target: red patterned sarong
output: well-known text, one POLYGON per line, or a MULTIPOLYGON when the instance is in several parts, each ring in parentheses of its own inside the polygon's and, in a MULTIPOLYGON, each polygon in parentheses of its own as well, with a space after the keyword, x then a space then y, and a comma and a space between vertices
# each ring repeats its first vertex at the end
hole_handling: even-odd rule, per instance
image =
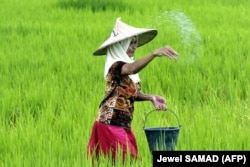
POLYGON ((114 161, 118 153, 118 149, 121 149, 122 152, 123 162, 126 158, 126 156, 131 155, 132 158, 137 158, 138 156, 138 152, 137 145, 134 133, 131 129, 127 129, 117 126, 109 125, 95 121, 93 127, 92 126, 92 131, 88 145, 88 155, 90 155, 93 157, 98 158, 101 154, 106 155, 112 154, 111 155, 114 161))

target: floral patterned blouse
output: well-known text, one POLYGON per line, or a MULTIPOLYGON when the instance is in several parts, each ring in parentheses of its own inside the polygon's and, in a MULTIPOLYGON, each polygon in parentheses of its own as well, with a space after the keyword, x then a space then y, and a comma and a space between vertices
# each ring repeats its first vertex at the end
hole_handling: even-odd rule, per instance
POLYGON ((113 125, 120 126, 126 128, 131 128, 131 124, 133 117, 134 107, 134 103, 135 99, 138 95, 140 90, 140 83, 134 83, 130 78, 128 75, 121 75, 121 69, 125 62, 118 61, 113 64, 109 70, 109 71, 106 78, 107 82, 106 87, 105 96, 99 107, 99 109, 98 116, 96 120, 103 123, 113 125))

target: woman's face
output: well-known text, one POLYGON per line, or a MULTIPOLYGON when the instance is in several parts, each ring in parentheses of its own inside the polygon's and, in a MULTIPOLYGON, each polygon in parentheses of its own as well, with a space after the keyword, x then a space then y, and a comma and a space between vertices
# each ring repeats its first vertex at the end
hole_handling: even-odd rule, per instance
POLYGON ((128 53, 126 54, 130 57, 133 57, 134 55, 135 50, 136 50, 138 42, 137 37, 133 37, 133 38, 130 43, 126 53, 128 53))

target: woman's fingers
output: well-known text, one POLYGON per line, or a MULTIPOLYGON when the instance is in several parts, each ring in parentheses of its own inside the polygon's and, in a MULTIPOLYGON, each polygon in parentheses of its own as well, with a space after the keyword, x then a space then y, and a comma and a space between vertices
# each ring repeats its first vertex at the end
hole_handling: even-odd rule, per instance
POLYGON ((167 110, 166 105, 160 105, 156 106, 156 109, 159 110, 166 110, 166 108, 167 110))
POLYGON ((166 110, 167 109, 166 105, 166 101, 163 97, 159 96, 152 96, 153 98, 153 103, 155 107, 156 110, 166 110))
POLYGON ((168 49, 173 55, 178 56, 179 55, 173 48, 169 47, 168 49))
POLYGON ((178 54, 175 50, 170 47, 166 46, 168 47, 165 47, 165 53, 168 57, 172 59, 176 59, 178 55, 178 54))

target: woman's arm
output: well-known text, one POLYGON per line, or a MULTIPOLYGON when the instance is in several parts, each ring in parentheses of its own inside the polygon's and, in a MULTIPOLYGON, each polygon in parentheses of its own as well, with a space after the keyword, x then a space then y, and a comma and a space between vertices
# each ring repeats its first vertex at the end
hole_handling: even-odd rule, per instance
POLYGON ((140 92, 136 98, 135 100, 138 101, 151 101, 157 110, 166 110, 167 108, 166 104, 166 100, 162 97, 157 95, 153 95, 145 94, 141 92, 140 92))
POLYGON ((141 92, 140 91, 137 97, 136 96, 136 101, 152 101, 152 95, 145 94, 141 92))
POLYGON ((142 69, 150 62, 155 58, 155 55, 153 54, 151 54, 141 59, 137 60, 132 63, 127 63, 122 66, 121 74, 124 75, 136 74, 137 73, 142 69))
POLYGON ((163 56, 168 57, 172 59, 176 59, 176 56, 178 56, 178 54, 175 50, 168 46, 164 46, 166 47, 161 48, 157 50, 156 50, 147 56, 132 63, 128 63, 123 65, 122 67, 121 74, 124 75, 136 74, 137 73, 141 70, 150 62, 156 57, 161 57, 163 56))

